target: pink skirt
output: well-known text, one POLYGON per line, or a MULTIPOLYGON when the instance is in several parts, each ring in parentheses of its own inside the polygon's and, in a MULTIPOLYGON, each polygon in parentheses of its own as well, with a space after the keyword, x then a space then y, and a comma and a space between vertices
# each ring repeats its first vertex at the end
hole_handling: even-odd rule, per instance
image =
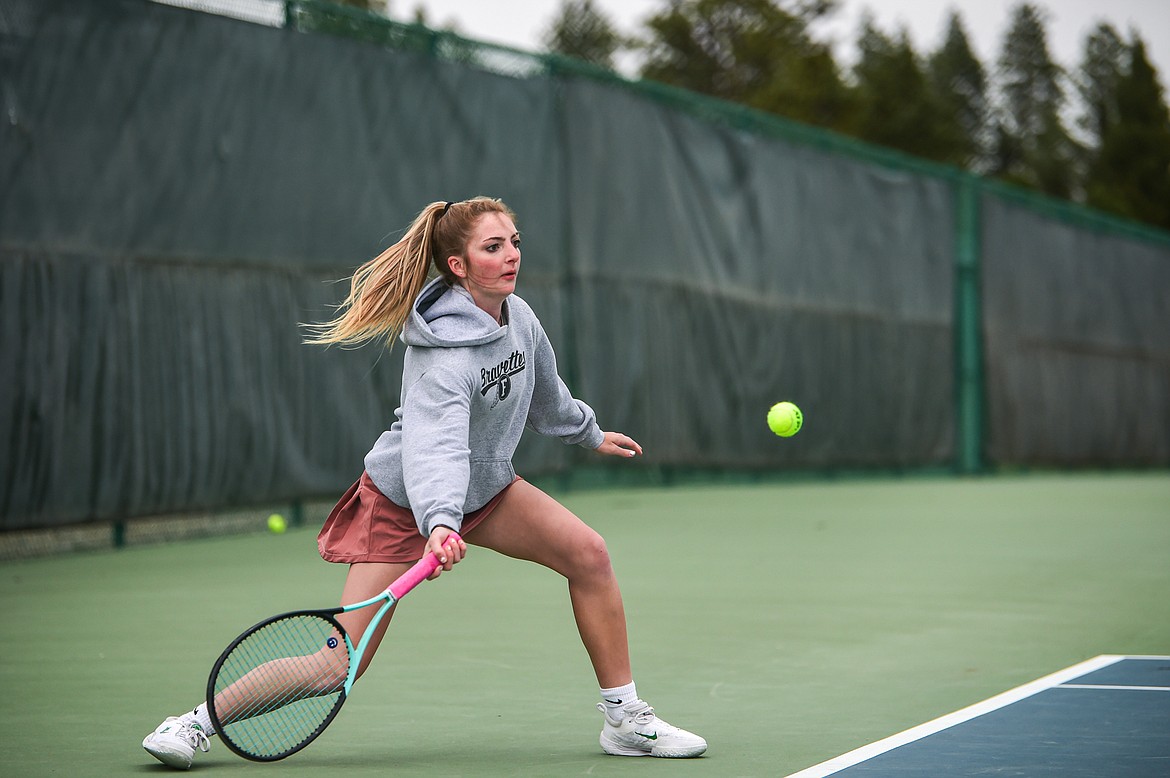
MULTIPOLYGON (((422 558, 427 539, 421 535, 411 511, 394 503, 381 493, 364 471, 359 480, 342 496, 327 518, 318 536, 319 553, 326 561, 340 563, 412 563, 422 558)), ((509 489, 509 484, 482 507, 464 516, 460 533, 465 536, 494 510, 509 489)))

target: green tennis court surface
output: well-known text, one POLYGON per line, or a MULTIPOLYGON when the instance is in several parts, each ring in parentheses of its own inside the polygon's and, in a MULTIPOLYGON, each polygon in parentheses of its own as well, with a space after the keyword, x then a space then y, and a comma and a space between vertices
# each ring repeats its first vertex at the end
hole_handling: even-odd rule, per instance
POLYGON ((1136 657, 1100 656, 970 707, 799 772, 788 778, 860 777, 881 778, 1002 775, 1071 778, 1096 778, 1115 775, 1130 778, 1163 778, 1170 773, 1170 657, 1136 657))
MULTIPOLYGON (((1146 656, 1170 655, 1170 473, 975 478, 890 479, 572 492, 561 498, 607 538, 625 595, 638 688, 667 720, 700 733, 711 743, 707 756, 687 762, 607 757, 599 752, 595 683, 574 629, 564 583, 549 571, 473 549, 466 561, 436 582, 425 583, 404 602, 384 647, 333 726, 307 750, 273 766, 245 762, 215 741, 192 769, 204 775, 489 776, 787 776, 1102 654, 1146 656)), ((167 773, 141 749, 140 741, 160 720, 202 700, 208 670, 223 646, 243 628, 274 612, 336 603, 345 570, 317 559, 314 526, 277 535, 258 533, 0 564, 0 763, 8 775, 127 776, 167 773)), ((1057 689, 1054 694, 1095 694, 1092 690, 1057 689)))

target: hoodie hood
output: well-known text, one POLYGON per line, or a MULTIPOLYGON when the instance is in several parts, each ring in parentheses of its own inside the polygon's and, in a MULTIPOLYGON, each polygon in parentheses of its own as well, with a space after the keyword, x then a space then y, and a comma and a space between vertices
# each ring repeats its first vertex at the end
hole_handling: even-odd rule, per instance
MULTIPOLYGON (((486 312, 476 306, 471 294, 461 286, 449 284, 438 276, 426 285, 416 299, 404 327, 401 339, 407 345, 419 347, 450 348, 481 345, 505 337, 506 325, 502 326, 486 312)), ((505 322, 509 302, 504 300, 505 322)))

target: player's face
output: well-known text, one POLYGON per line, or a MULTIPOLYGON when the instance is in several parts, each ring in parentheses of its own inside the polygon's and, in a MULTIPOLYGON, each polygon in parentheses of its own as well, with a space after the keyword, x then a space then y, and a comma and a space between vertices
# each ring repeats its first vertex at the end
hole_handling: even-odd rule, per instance
POLYGON ((506 214, 494 212, 482 215, 475 225, 465 251, 465 257, 452 257, 448 260, 452 270, 460 279, 480 307, 496 315, 503 300, 514 292, 521 258, 519 233, 511 219, 506 214))

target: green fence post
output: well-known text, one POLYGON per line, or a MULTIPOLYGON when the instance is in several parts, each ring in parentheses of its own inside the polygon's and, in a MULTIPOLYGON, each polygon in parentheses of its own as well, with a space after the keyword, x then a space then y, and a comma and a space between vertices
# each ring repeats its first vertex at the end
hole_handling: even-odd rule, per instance
POLYGON ((956 468, 958 472, 968 474, 980 472, 983 468, 983 428, 984 384, 982 346, 982 302, 980 284, 981 231, 980 186, 978 177, 968 173, 960 173, 956 184, 955 260, 955 309, 954 313, 956 432, 956 468))

